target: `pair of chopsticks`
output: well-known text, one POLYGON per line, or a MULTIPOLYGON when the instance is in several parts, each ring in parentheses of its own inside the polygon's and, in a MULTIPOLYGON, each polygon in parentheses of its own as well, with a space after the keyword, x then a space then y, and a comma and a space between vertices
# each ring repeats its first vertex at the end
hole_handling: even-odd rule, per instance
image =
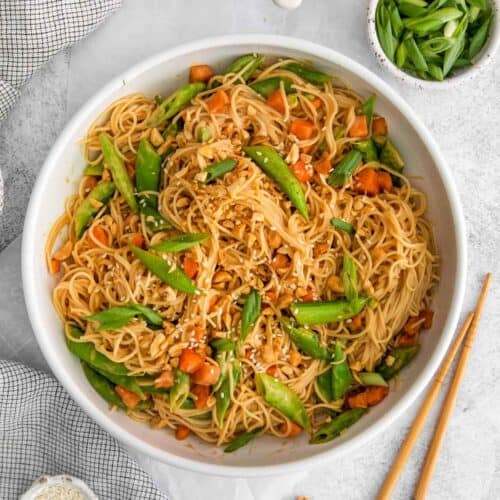
POLYGON ((388 500, 392 491, 413 448, 442 385, 445 377, 451 366, 455 357, 459 350, 465 337, 462 352, 457 365, 455 373, 442 408, 430 447, 427 454, 413 498, 417 500, 424 500, 444 438, 448 422, 454 408, 460 384, 462 380, 486 297, 487 291, 490 283, 491 275, 487 274, 474 312, 468 314, 444 360, 404 442, 378 495, 378 500, 388 500))

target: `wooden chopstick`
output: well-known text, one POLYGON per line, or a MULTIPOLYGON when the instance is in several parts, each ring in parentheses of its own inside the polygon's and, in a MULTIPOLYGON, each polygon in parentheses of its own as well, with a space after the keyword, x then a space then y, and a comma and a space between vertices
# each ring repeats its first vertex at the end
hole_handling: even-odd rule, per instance
POLYGON ((448 423, 451 415, 454 408, 460 385, 471 350, 479 321, 486 298, 487 291, 490 283, 491 275, 487 274, 476 308, 476 310, 461 353, 453 379, 445 399, 435 432, 429 449, 426 458, 414 495, 415 500, 420 500, 424 499, 430 482, 443 441, 448 423))
POLYGON ((465 336, 471 326, 473 319, 477 327, 479 319, 490 278, 488 274, 476 307, 476 315, 472 312, 468 314, 444 360, 427 396, 421 406, 413 424, 404 441, 393 465, 378 495, 378 500, 388 500, 393 490, 405 464, 425 423, 428 414, 438 394, 444 379, 451 366, 465 336))

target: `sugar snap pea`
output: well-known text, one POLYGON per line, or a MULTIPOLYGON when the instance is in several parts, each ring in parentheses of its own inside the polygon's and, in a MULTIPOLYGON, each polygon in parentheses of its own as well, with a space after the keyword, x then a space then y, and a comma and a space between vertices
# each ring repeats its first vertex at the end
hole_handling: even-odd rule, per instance
POLYGON ((141 399, 145 399, 145 395, 140 385, 139 385, 137 377, 131 376, 117 375, 101 370, 94 369, 99 373, 115 385, 121 386, 129 390, 139 396, 141 399))
POLYGON ((390 139, 387 138, 380 152, 379 158, 380 162, 394 170, 398 172, 402 172, 404 168, 405 164, 399 152, 390 139))
POLYGON ((166 219, 154 208, 149 205, 144 198, 140 198, 139 203, 140 211, 145 223, 147 228, 153 232, 153 233, 165 230, 172 229, 173 227, 172 223, 166 219))
POLYGON ((296 74, 305 80, 316 85, 321 85, 330 81, 331 81, 332 77, 325 73, 308 66, 295 63, 289 63, 281 67, 287 70, 296 74))
POLYGON ((88 225, 89 225, 92 219, 100 209, 101 204, 105 204, 115 191, 115 184, 112 182, 103 181, 96 185, 77 209, 74 218, 74 224, 76 238, 80 239, 88 225))
POLYGON ((266 98, 268 97, 275 91, 280 87, 282 81, 284 85, 284 89, 286 94, 293 92, 292 83, 290 79, 279 77, 270 77, 270 78, 253 82, 249 86, 256 92, 266 98))
POLYGON ((292 341, 298 348, 301 351, 305 354, 315 359, 329 359, 330 355, 327 349, 321 345, 317 334, 311 330, 295 326, 289 318, 283 316, 280 320, 284 330, 288 335, 292 341))
POLYGON ((340 186, 346 183, 352 176, 354 172, 361 162, 362 160, 362 155, 358 150, 353 150, 348 153, 334 169, 330 174, 328 178, 328 183, 333 186, 340 186))
POLYGON ((320 400, 327 403, 333 400, 332 385, 332 371, 330 366, 329 369, 325 371, 316 377, 315 381, 314 386, 315 391, 320 400))
POLYGON ((98 164, 91 165, 87 165, 87 166, 84 170, 83 175, 86 176, 98 176, 98 177, 102 176, 104 169, 104 167, 102 163, 98 163, 98 164))
POLYGON ((106 166, 110 170, 112 177, 117 189, 122 195, 134 213, 137 213, 138 209, 137 203, 135 197, 133 185, 129 177, 122 158, 120 157, 110 136, 105 133, 101 133, 99 136, 99 141, 106 166))
POLYGON ((354 317, 367 305, 372 301, 369 297, 361 296, 355 301, 351 302, 343 299, 335 301, 315 302, 292 302, 290 309, 299 324, 310 325, 336 322, 354 317))
POLYGON ((412 346, 395 348, 390 351, 376 369, 377 372, 380 373, 385 380, 389 380, 393 377, 415 357, 419 350, 419 344, 412 346))
POLYGON ((368 410, 361 408, 354 409, 348 410, 340 414, 329 422, 320 427, 311 437, 310 444, 320 444, 328 442, 337 437, 346 429, 359 420, 368 410))
POLYGON ((261 146, 249 146, 243 148, 244 152, 273 180, 288 197, 294 206, 305 219, 308 220, 308 210, 304 192, 300 183, 281 156, 270 146, 263 145, 261 146))
POLYGON ((162 252, 179 252, 193 247, 209 239, 211 235, 208 233, 188 233, 165 240, 157 244, 150 247, 151 249, 156 250, 162 252))
POLYGON ((342 275, 342 279, 344 290, 345 296, 349 302, 355 302, 358 298, 358 284, 357 271, 356 264, 353 258, 349 254, 344 254, 343 263, 342 275))
POLYGON ((99 322, 100 324, 97 330, 106 330, 119 328, 129 323, 131 319, 137 316, 142 316, 149 323, 156 326, 162 326, 163 318, 155 311, 149 307, 138 304, 129 303, 123 306, 116 306, 85 317, 83 319, 99 322))
POLYGON ((334 400, 338 400, 344 396, 349 387, 352 382, 352 376, 347 359, 343 350, 341 344, 338 340, 335 345, 335 351, 334 362, 332 365, 332 396, 334 400))
MULTIPOLYGON (((136 177, 135 175, 136 188, 138 192, 151 191, 157 192, 159 189, 161 165, 161 158, 155 149, 147 139, 143 138, 139 144, 136 161, 136 177)), ((146 203, 155 208, 157 205, 157 196, 151 194, 147 194, 142 196, 145 199, 146 203)))
POLYGON ((173 288, 186 293, 191 294, 200 292, 199 290, 190 278, 185 274, 183 270, 178 267, 173 268, 172 264, 152 253, 141 249, 133 245, 129 246, 137 258, 141 261, 144 266, 148 269, 162 281, 173 288))
POLYGON ((266 402, 275 408, 288 418, 296 423, 304 429, 309 432, 311 431, 311 426, 307 412, 303 404, 297 394, 286 385, 272 377, 264 373, 257 373, 255 379, 258 391, 266 402))
POLYGON ((372 127, 371 126, 372 119, 376 100, 376 95, 372 95, 363 103, 362 108, 363 113, 366 117, 366 120, 368 128, 372 127))
POLYGON ((115 375, 129 375, 129 372, 123 363, 114 362, 101 353, 97 351, 93 343, 89 342, 76 342, 71 338, 80 338, 84 333, 76 326, 69 324, 67 326, 70 338, 66 337, 66 342, 69 350, 81 360, 87 363, 94 369, 115 375))
POLYGON ((362 140, 353 144, 354 149, 358 150, 362 154, 362 158, 365 163, 378 160, 378 152, 376 147, 374 143, 371 138, 369 139, 362 140))
POLYGON ((236 342, 226 338, 218 338, 211 341, 210 344, 218 353, 223 352, 228 352, 233 351, 235 350, 237 345, 236 342))
POLYGON ((211 182, 229 172, 233 170, 237 164, 237 161, 233 159, 226 159, 212 165, 208 167, 204 170, 205 178, 203 181, 203 183, 207 184, 211 182))
POLYGON ((330 224, 336 228, 346 232, 349 234, 354 234, 355 230, 353 225, 347 222, 342 219, 333 217, 330 221, 330 224))
POLYGON ((376 372, 359 372, 358 376, 362 384, 366 386, 386 386, 388 385, 384 378, 380 374, 376 372))
POLYGON ((257 429, 243 433, 239 435, 230 442, 224 449, 224 453, 230 453, 235 451, 239 449, 247 444, 257 436, 262 430, 262 428, 257 428, 257 429))
POLYGON ((226 74, 231 73, 238 73, 244 69, 245 69, 241 76, 244 81, 247 81, 252 75, 261 65, 263 61, 263 56, 255 54, 248 54, 238 58, 229 66, 225 72, 226 74))
POLYGON ((152 114, 147 124, 150 127, 155 127, 163 123, 173 117, 179 112, 187 106, 194 97, 206 88, 206 84, 201 82, 196 82, 185 85, 174 92, 162 102, 152 114))
POLYGON ((106 378, 91 368, 88 364, 81 360, 81 365, 84 373, 92 388, 108 403, 121 409, 126 410, 126 407, 119 396, 117 394, 114 389, 114 385, 106 378))
POLYGON ((245 297, 242 313, 241 324, 240 339, 243 343, 252 329, 260 314, 261 310, 261 299, 260 295, 256 289, 252 289, 250 293, 245 297))

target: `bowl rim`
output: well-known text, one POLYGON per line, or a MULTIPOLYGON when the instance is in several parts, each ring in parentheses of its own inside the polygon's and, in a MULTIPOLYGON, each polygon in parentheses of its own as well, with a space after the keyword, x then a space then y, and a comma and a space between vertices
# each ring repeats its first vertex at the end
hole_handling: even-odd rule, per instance
POLYGON ((376 30, 375 20, 376 8, 378 4, 381 0, 370 0, 367 10, 367 29, 370 48, 380 65, 387 70, 400 81, 421 89, 443 90, 455 87, 476 77, 490 63, 494 56, 500 45, 500 27, 498 19, 500 8, 500 0, 490 0, 494 12, 494 16, 488 39, 486 43, 476 57, 473 65, 463 70, 456 75, 446 78, 442 81, 438 81, 424 80, 414 76, 398 68, 393 62, 389 60, 381 46, 376 30))
POLYGON ((75 114, 58 137, 51 149, 42 167, 32 192, 25 219, 22 243, 22 279, 25 302, 36 339, 45 358, 58 380, 84 411, 103 428, 121 442, 164 463, 196 472, 233 477, 253 477, 288 473, 338 457, 354 450, 384 430, 410 406, 422 392, 437 369, 452 339, 459 317, 465 290, 466 268, 466 239, 465 224, 458 194, 450 171, 432 136, 408 104, 380 78, 360 64, 333 50, 309 41, 292 37, 263 34, 246 34, 212 37, 186 43, 159 53, 136 65, 114 78, 91 97, 75 114), (225 46, 236 46, 261 45, 279 50, 285 48, 307 53, 348 69, 389 99, 411 122, 415 131, 428 150, 442 178, 445 191, 449 199, 457 242, 456 282, 451 303, 440 339, 432 355, 410 388, 393 407, 386 412, 381 419, 346 442, 308 457, 285 463, 263 466, 248 466, 204 463, 190 458, 181 457, 166 450, 160 450, 131 434, 112 420, 112 415, 104 413, 87 398, 81 389, 66 376, 65 369, 51 349, 50 336, 46 334, 39 320, 42 308, 35 293, 36 276, 31 272, 32 264, 38 257, 35 249, 40 247, 40 242, 35 241, 36 214, 43 202, 44 195, 42 188, 50 178, 53 163, 63 153, 69 139, 83 122, 90 120, 90 111, 123 85, 123 81, 127 81, 168 60, 194 51, 225 46))

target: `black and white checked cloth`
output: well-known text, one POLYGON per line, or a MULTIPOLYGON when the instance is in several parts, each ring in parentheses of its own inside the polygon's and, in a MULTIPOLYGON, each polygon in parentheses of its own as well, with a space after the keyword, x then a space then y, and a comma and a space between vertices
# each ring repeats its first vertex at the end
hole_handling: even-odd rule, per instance
POLYGON ((20 88, 33 73, 39 67, 58 51, 71 45, 86 36, 121 5, 121 0, 0 0, 0 121, 4 118, 18 97, 20 88))
POLYGON ((167 500, 166 496, 159 491, 149 477, 117 442, 89 418, 73 401, 55 379, 44 373, 27 367, 17 362, 0 360, 0 499, 5 500, 17 499, 41 475, 70 474, 85 481, 101 500, 133 500, 137 499, 167 500))

